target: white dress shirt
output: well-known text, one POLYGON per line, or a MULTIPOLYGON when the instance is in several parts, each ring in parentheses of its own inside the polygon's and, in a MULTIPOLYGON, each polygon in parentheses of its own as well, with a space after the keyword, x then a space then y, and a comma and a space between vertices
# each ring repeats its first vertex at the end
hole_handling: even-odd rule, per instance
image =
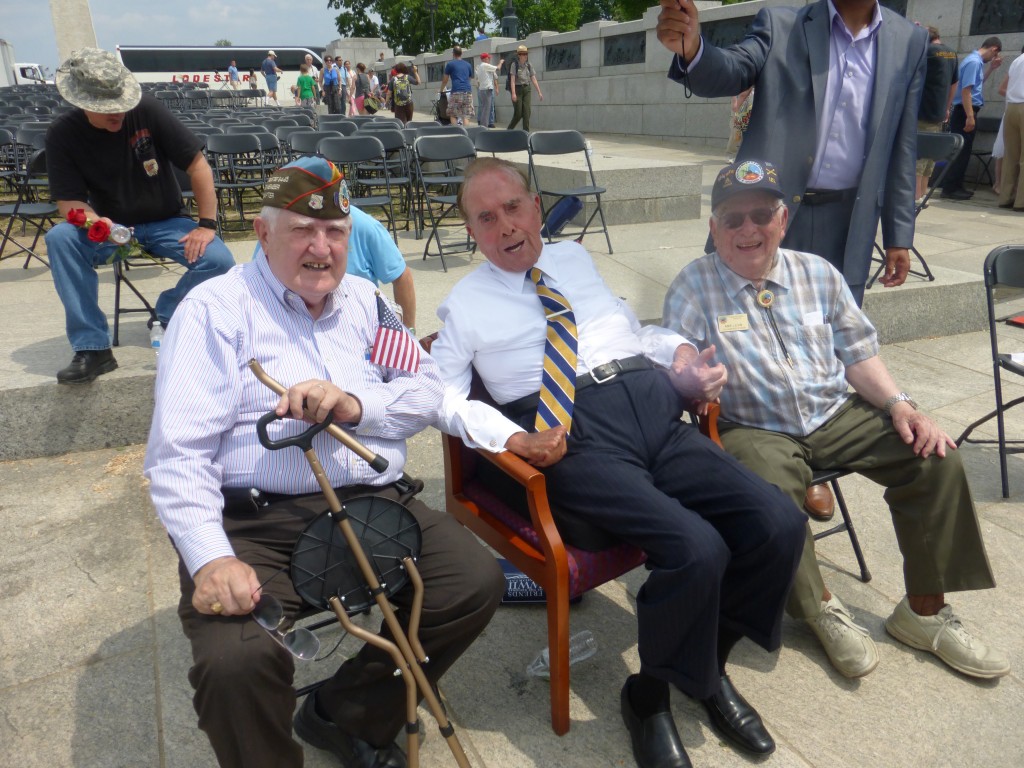
MULTIPOLYGON (((491 407, 467 399, 474 367, 496 403, 503 404, 540 391, 547 327, 544 312, 528 272, 507 272, 488 262, 457 283, 436 313, 445 325, 431 350, 447 385, 440 426, 444 431, 461 437, 469 445, 500 453, 509 437, 523 429, 491 407)), ((670 366, 679 344, 690 344, 683 336, 656 326, 641 327, 632 310, 609 290, 586 250, 574 241, 545 245, 536 266, 544 272, 545 284, 560 291, 573 307, 579 339, 577 373, 582 374, 603 363, 642 354, 662 366, 670 366)))
MULTIPOLYGON (((347 274, 317 319, 312 318, 300 297, 281 285, 261 253, 251 262, 193 288, 177 308, 161 348, 155 392, 155 406, 145 463, 153 503, 191 574, 216 557, 234 555, 222 525, 222 488, 254 488, 281 494, 317 493, 320 488, 299 448, 268 451, 260 445, 256 432, 257 419, 275 408, 280 398, 252 375, 247 362, 254 357, 269 375, 286 387, 310 379, 329 380, 359 399, 363 409, 359 425, 340 425, 389 462, 389 468, 380 474, 325 432, 314 437, 315 450, 333 487, 389 484, 401 476, 406 457, 405 439, 434 423, 444 389, 434 360, 423 353, 417 375, 373 365, 367 358, 379 325, 374 284, 347 274)), ((267 427, 272 440, 299 433, 310 425, 286 418, 267 427)))

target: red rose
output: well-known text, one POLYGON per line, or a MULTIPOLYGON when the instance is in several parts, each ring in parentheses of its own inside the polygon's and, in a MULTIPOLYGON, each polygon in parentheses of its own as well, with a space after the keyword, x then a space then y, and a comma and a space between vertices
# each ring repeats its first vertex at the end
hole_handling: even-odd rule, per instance
POLYGON ((67 214, 67 221, 77 227, 81 227, 87 222, 87 218, 84 209, 79 209, 70 209, 67 214))
POLYGON ((88 239, 93 242, 102 243, 108 239, 110 232, 110 227, 104 220, 98 220, 91 225, 88 231, 88 239))

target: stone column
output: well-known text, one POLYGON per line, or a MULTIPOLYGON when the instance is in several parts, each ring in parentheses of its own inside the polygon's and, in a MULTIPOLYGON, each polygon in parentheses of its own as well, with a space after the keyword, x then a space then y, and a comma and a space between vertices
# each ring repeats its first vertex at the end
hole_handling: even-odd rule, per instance
POLYGON ((61 63, 75 50, 86 47, 98 47, 88 0, 49 0, 50 8, 54 27, 59 59, 61 63))

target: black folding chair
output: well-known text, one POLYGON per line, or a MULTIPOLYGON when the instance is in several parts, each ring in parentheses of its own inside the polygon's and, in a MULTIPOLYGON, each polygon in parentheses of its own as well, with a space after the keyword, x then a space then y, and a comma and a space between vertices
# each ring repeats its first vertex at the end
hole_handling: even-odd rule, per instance
POLYGON ((430 216, 431 228, 424 250, 424 261, 430 254, 431 240, 436 242, 443 269, 447 271, 444 254, 472 252, 476 249, 467 232, 464 246, 461 242, 443 242, 438 227, 456 210, 458 189, 464 179, 462 168, 476 157, 476 149, 467 135, 447 135, 423 136, 416 139, 414 150, 416 161, 416 171, 420 186, 419 214, 425 231, 424 212, 430 216))
POLYGON ((521 129, 506 130, 502 129, 487 129, 478 133, 473 139, 478 152, 490 152, 493 156, 500 153, 529 152, 529 133, 521 129))
POLYGON ((25 158, 20 152, 15 161, 17 165, 11 178, 16 188, 15 203, 0 205, 0 217, 9 217, 0 245, 0 260, 24 253, 26 257, 23 268, 27 269, 32 258, 49 267, 47 261, 35 251, 39 240, 49 228, 57 222, 58 210, 56 203, 49 199, 49 194, 42 194, 47 181, 45 149, 37 149, 25 158), (20 223, 22 227, 22 236, 26 236, 29 225, 35 230, 31 245, 27 247, 14 238, 12 232, 16 223, 20 223), (16 254, 3 255, 9 243, 16 250, 16 254))
POLYGON ((380 140, 372 135, 354 135, 349 137, 333 136, 322 139, 317 148, 317 154, 343 168, 351 196, 351 202, 364 211, 368 208, 379 207, 384 213, 397 246, 397 235, 386 152, 380 140))
POLYGON ((323 139, 342 136, 339 132, 334 130, 314 131, 307 129, 307 130, 294 133, 289 136, 289 142, 294 156, 306 155, 309 156, 317 154, 318 146, 323 139))
POLYGON ((844 532, 848 534, 860 571, 860 580, 865 583, 870 581, 872 576, 869 570, 852 521, 847 504, 839 485, 839 479, 852 473, 847 470, 820 470, 813 473, 811 484, 816 485, 828 483, 831 487, 841 515, 842 521, 823 531, 814 534, 814 539, 819 540, 823 538, 844 532))
MULTIPOLYGON (((535 188, 541 197, 542 216, 546 221, 548 212, 558 200, 566 197, 595 198, 595 207, 581 230, 568 233, 562 231, 561 236, 579 240, 585 235, 595 217, 600 217, 602 231, 605 235, 609 253, 613 253, 610 236, 604 216, 601 201, 601 197, 607 190, 597 184, 583 133, 573 130, 535 132, 529 135, 529 172, 535 188), (585 166, 589 184, 570 186, 552 183, 548 186, 542 185, 537 169, 536 156, 553 156, 556 155, 581 155, 585 166), (556 198, 551 206, 545 206, 544 201, 545 196, 556 198)), ((558 169, 560 175, 578 172, 558 169)), ((548 241, 551 242, 553 233, 549 232, 548 241)))
MULTIPOLYGON (((257 196, 261 195, 266 176, 260 137, 251 133, 229 133, 220 135, 213 134, 207 137, 207 155, 213 172, 215 189, 219 197, 223 196, 234 202, 243 230, 247 228, 244 212, 244 199, 247 191, 257 196)), ((226 222, 225 205, 218 205, 219 230, 224 231, 226 222)))
MULTIPOLYGON (((984 275, 994 383, 995 410, 968 426, 958 438, 956 443, 997 444, 999 453, 1002 493, 1003 498, 1009 498, 1007 454, 1024 452, 1024 440, 1007 440, 1005 430, 1005 412, 1024 401, 1023 396, 1004 403, 1001 377, 1003 371, 1024 377, 1024 362, 1019 353, 1002 351, 999 336, 999 327, 1007 323, 1017 326, 1024 325, 1024 244, 999 246, 990 252, 984 263, 984 275), (997 420, 997 440, 973 439, 969 437, 973 430, 993 418, 997 420), (1012 304, 1013 310, 1007 315, 996 315, 999 304, 1012 304)), ((1018 332, 1010 332, 1018 349, 1022 338, 1018 332)))
MULTIPOLYGON (((953 133, 918 132, 917 137, 917 158, 931 160, 936 163, 936 169, 931 178, 926 193, 915 206, 914 214, 915 220, 928 205, 933 194, 942 187, 943 181, 953 161, 960 152, 963 145, 963 136, 953 133)), ((924 278, 933 282, 935 278, 923 256, 915 246, 911 245, 910 250, 922 264, 923 271, 909 269, 909 274, 924 278)), ((870 289, 885 268, 885 252, 876 241, 873 248, 879 257, 871 260, 881 264, 865 285, 870 289)))

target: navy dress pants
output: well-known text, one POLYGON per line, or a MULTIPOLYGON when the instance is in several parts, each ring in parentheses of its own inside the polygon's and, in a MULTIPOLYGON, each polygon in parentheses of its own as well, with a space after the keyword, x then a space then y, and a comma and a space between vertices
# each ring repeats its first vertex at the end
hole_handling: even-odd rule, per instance
MULTIPOLYGON (((545 471, 550 499, 556 505, 646 551, 651 572, 637 596, 639 652, 643 672, 667 681, 694 698, 707 698, 719 689, 717 642, 720 625, 749 638, 769 651, 779 646, 783 610, 804 543, 805 517, 781 491, 757 477, 692 427, 679 420, 684 406, 663 370, 633 372, 577 392, 567 455, 545 471)), ((524 412, 516 421, 532 432, 534 415, 524 412)))

